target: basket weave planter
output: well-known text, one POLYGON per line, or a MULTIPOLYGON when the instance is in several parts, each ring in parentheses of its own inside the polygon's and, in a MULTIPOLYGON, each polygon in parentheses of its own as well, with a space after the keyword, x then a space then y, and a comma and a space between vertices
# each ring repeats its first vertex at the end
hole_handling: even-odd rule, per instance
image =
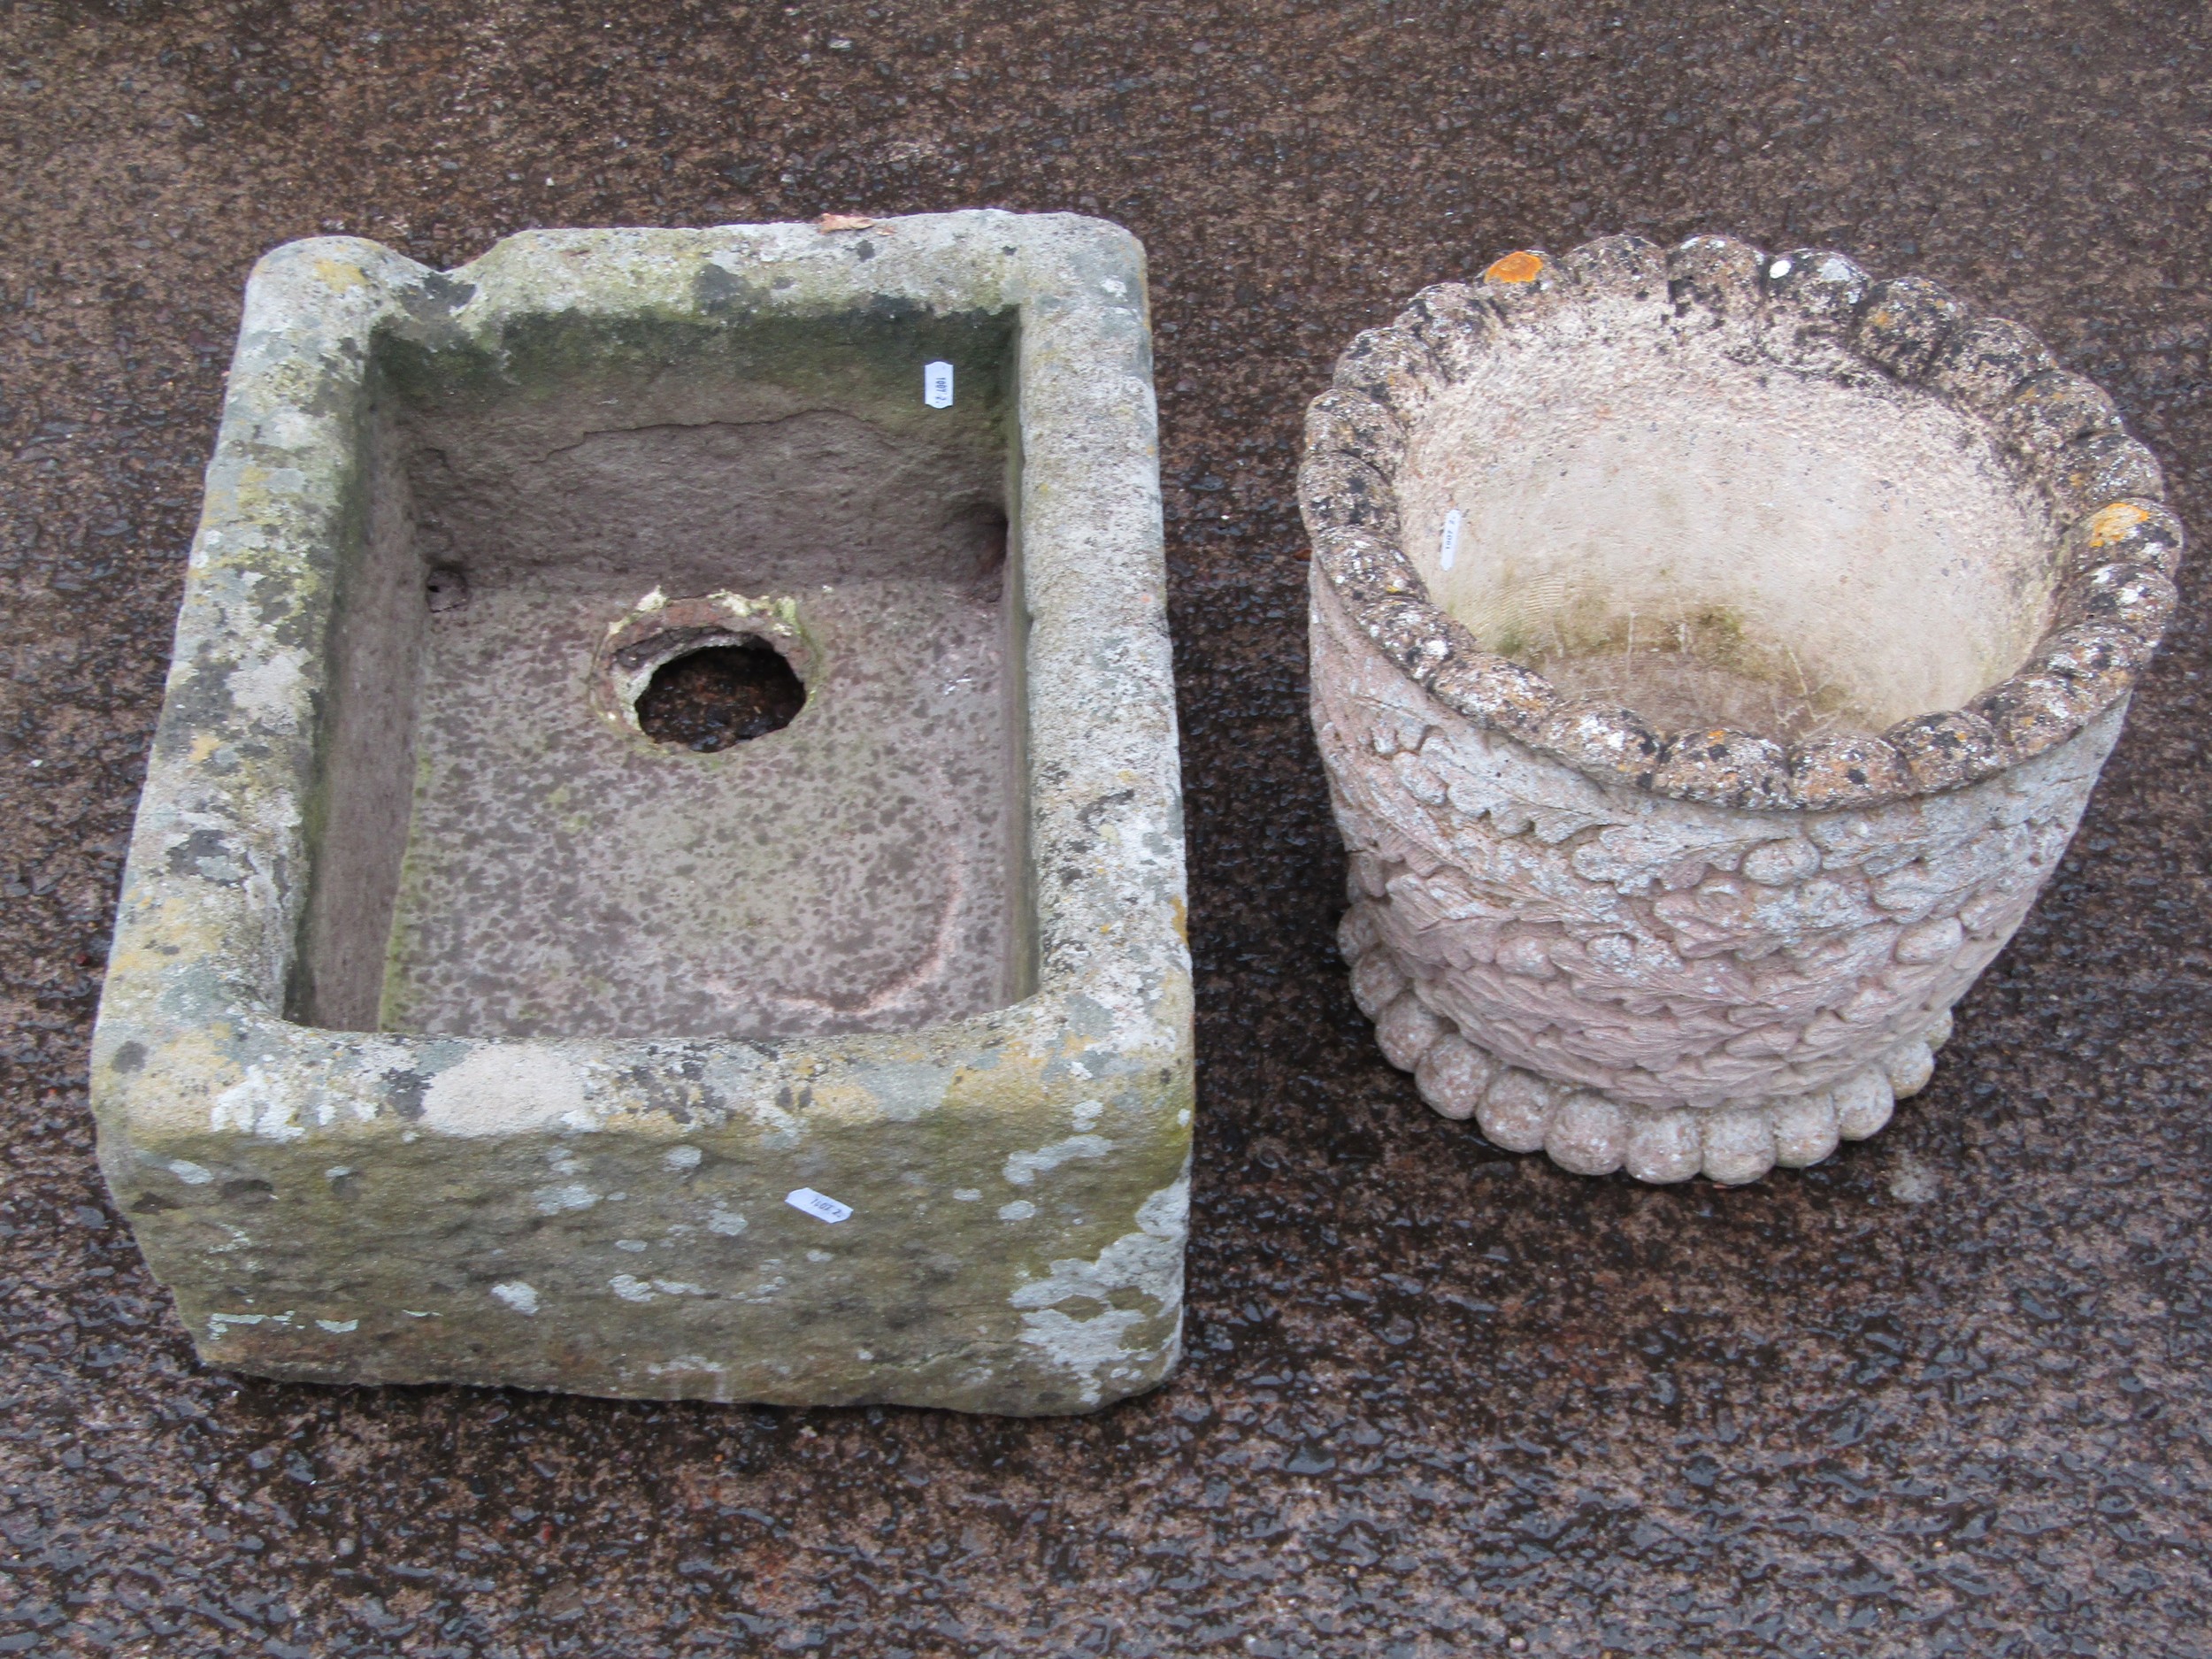
POLYGON ((2066 846, 2171 609, 2182 536, 2151 454, 2123 433, 2110 401, 2013 323, 1985 318, 1923 279, 1877 282, 1837 253, 1767 254, 1728 238, 1698 237, 1671 250, 1618 236, 1564 255, 1509 254, 1475 282, 1426 288, 1392 326, 1359 335, 1310 413, 1300 498, 1312 543, 1313 713, 1352 875, 1340 941, 1384 1051, 1439 1112, 1580 1172, 1744 1182, 1873 1133, 1928 1077, 1955 1002, 2016 930, 2066 846))

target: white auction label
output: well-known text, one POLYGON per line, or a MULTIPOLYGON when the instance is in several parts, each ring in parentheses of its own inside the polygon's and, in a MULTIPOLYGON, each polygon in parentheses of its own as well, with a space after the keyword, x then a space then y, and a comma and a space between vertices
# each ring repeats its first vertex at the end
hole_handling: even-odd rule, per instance
POLYGON ((789 1193, 785 1201, 787 1204, 830 1224, 841 1222, 853 1213, 850 1207, 810 1188, 803 1187, 789 1193))
POLYGON ((925 365, 925 402, 929 408, 941 409, 950 407, 954 401, 954 365, 948 361, 937 360, 925 365))
POLYGON ((1464 514, 1460 510, 1453 509, 1447 513, 1442 530, 1440 550, 1440 565, 1441 570, 1448 572, 1453 568, 1455 561, 1464 514))

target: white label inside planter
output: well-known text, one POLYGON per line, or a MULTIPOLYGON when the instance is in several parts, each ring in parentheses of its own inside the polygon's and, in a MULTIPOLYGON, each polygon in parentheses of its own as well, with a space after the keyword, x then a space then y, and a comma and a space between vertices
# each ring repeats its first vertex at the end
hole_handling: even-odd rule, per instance
POLYGON ((793 1190, 787 1196, 786 1202, 827 1223, 834 1224, 843 1221, 853 1213, 849 1207, 807 1187, 793 1190))
POLYGON ((932 409, 944 409, 951 406, 954 401, 954 365, 948 361, 932 361, 925 365, 925 403, 932 409))
POLYGON ((1439 559, 1440 570, 1447 572, 1452 570, 1455 562, 1463 517, 1461 510, 1452 509, 1446 516, 1441 534, 1439 559))

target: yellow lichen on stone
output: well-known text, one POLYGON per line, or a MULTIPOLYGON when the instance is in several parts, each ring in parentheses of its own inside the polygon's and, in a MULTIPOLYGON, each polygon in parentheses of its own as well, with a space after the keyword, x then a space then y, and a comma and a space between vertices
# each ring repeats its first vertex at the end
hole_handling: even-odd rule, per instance
POLYGON ((316 260, 313 268, 316 276, 326 285, 341 293, 367 283, 367 277, 357 265, 326 257, 316 260))
POLYGON ((2127 502, 2115 502, 2100 510, 2090 520, 2088 545, 2093 548, 2102 548, 2120 541, 2129 531, 2147 519, 2151 516, 2146 509, 2127 502))

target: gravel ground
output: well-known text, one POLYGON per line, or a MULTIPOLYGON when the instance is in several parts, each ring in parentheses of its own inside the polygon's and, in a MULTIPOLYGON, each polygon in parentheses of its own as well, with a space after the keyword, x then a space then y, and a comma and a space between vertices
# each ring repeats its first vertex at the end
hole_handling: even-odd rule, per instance
POLYGON ((1617 229, 1843 246, 1884 275, 1918 269, 2039 330, 2164 456, 2182 512, 2212 525, 2206 214, 2212 81, 2203 10, 2166 3, 1449 4, 610 4, 19 3, 0 13, 0 563, 7 673, 0 717, 0 1653, 319 1655, 1818 1654, 2212 1655, 2207 1212, 2207 636, 2202 566, 2071 856, 2026 929, 1967 1002, 1932 1085, 1878 1141, 1739 1192, 1577 1179, 1432 1118, 1377 1056, 1331 949, 1341 869, 1304 716, 1301 541, 1291 498, 1299 413, 1342 342, 1425 282, 1617 229), (527 224, 673 224, 972 206, 1094 211, 1132 226, 1151 249, 1192 848, 1202 1087, 1189 1361, 1169 1387, 1088 1420, 992 1421, 910 1411, 684 1408, 458 1389, 347 1390, 280 1386, 201 1369, 97 1181, 81 1075, 103 949, 243 274, 271 243, 342 227, 449 264, 527 224))

